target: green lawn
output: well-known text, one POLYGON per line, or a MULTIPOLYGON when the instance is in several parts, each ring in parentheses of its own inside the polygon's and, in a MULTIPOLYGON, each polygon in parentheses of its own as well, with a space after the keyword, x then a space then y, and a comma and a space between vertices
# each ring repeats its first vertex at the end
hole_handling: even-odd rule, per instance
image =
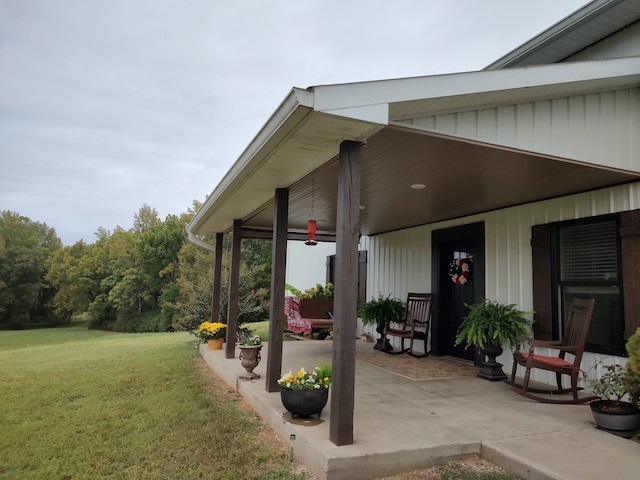
POLYGON ((193 337, 185 333, 161 334, 118 334, 88 330, 82 326, 44 330, 0 332, 0 479, 45 479, 68 480, 104 478, 121 479, 284 479, 303 478, 290 473, 291 465, 286 447, 267 440, 273 437, 251 410, 241 408, 240 397, 232 391, 205 366, 193 344, 193 337))

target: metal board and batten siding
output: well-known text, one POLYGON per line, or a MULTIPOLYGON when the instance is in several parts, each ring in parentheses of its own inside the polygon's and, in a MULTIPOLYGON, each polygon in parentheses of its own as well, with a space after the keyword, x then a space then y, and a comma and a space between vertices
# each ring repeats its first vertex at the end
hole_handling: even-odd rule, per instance
MULTIPOLYGON (((431 231, 481 221, 485 222, 485 294, 488 299, 517 304, 520 309, 530 312, 533 308, 532 287, 531 226, 535 225, 620 212, 640 208, 640 182, 544 201, 439 223, 412 228, 370 237, 367 299, 384 293, 403 299, 409 291, 431 292, 431 231)), ((586 352, 583 358, 583 368, 587 370, 605 355, 586 352)), ((544 372, 535 372, 533 380, 550 383, 555 381, 555 376, 544 372)), ((505 365, 505 372, 510 371, 512 364, 511 352, 507 351, 498 360, 505 365)), ((605 363, 617 362, 624 363, 626 359, 607 355, 605 363)))
POLYGON ((631 171, 640 171, 637 160, 640 156, 640 135, 631 135, 627 132, 640 132, 640 89, 634 88, 511 105, 472 111, 422 117, 396 122, 402 125, 424 130, 437 132, 528 151, 536 152, 631 171))

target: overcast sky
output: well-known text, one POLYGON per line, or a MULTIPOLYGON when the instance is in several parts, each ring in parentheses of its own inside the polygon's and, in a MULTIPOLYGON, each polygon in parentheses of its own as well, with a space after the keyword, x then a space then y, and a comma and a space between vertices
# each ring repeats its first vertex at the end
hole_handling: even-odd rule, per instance
POLYGON ((144 203, 156 208, 161 218, 186 212, 194 200, 204 201, 294 85, 298 87, 480 70, 588 2, 581 0, 105 0, 1 0, 0 5, 0 209, 13 211, 54 228, 66 246, 81 239, 92 244, 99 226, 111 231, 117 226, 131 229, 134 215, 144 203))

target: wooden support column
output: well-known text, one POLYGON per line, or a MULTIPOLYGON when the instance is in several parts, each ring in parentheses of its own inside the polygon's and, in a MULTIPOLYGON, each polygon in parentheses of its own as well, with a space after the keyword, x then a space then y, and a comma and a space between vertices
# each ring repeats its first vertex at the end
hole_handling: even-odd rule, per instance
POLYGON ((360 199, 360 156, 361 142, 343 141, 340 146, 339 170, 336 227, 336 254, 333 344, 333 377, 331 389, 330 440, 338 446, 353 443, 354 392, 355 382, 355 360, 358 278, 359 203, 360 199))
POLYGON ((241 245, 242 235, 241 237, 242 221, 237 219, 234 220, 230 272, 228 296, 227 322, 226 341, 225 358, 234 358, 235 354, 236 334, 237 330, 239 277, 241 245))
POLYGON ((267 392, 276 392, 281 389, 277 382, 281 374, 284 323, 284 303, 286 272, 287 238, 288 222, 288 213, 289 191, 284 188, 278 188, 275 194, 275 214, 273 228, 272 262, 271 277, 271 299, 269 319, 269 328, 266 382, 265 388, 267 392))
POLYGON ((223 240, 224 235, 221 232, 216 235, 215 257, 214 264, 214 270, 212 292, 211 311, 210 322, 219 322, 220 304, 221 283, 223 240))

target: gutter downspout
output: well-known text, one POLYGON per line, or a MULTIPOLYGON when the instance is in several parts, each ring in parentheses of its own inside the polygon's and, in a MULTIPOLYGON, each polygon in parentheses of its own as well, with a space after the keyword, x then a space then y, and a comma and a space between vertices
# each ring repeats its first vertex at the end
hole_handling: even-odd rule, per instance
POLYGON ((194 235, 191 231, 187 231, 189 241, 198 246, 210 251, 215 252, 215 246, 209 244, 201 240, 194 235))

